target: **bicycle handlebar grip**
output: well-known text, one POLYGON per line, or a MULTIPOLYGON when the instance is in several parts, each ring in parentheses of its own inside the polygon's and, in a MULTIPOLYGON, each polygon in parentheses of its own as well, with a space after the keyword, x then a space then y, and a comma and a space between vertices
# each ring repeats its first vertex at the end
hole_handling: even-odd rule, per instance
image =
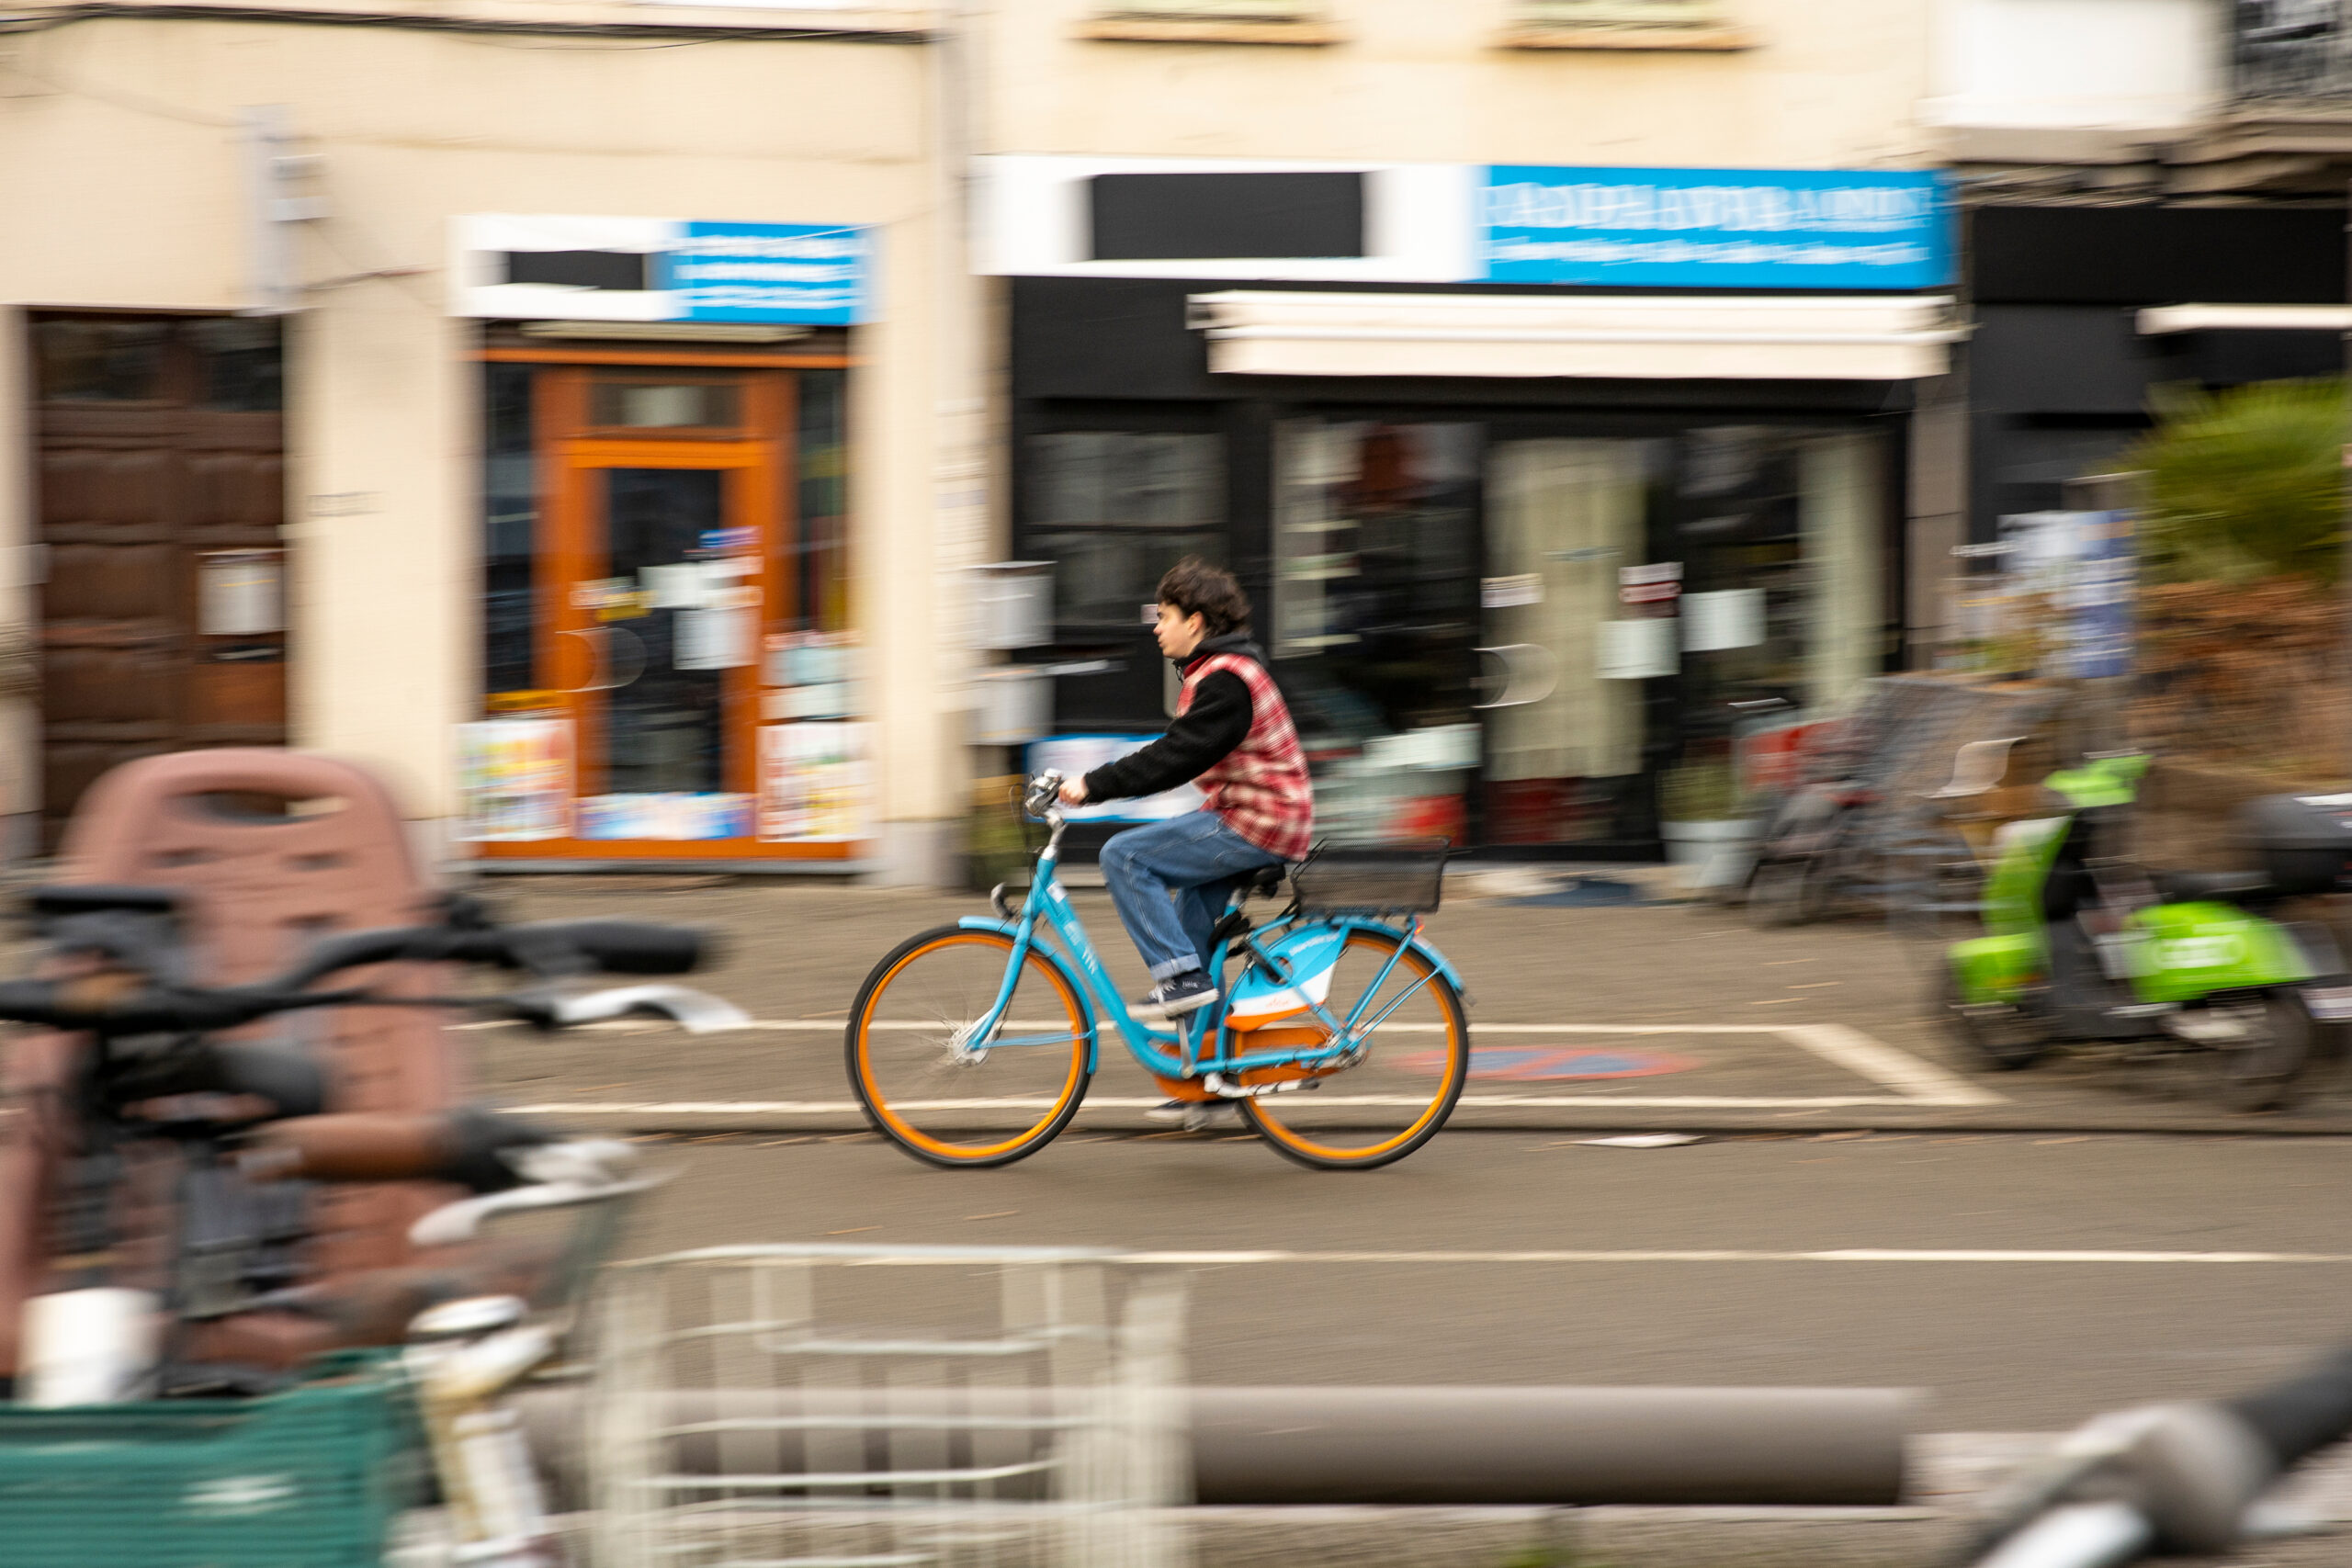
POLYGON ((61 1012, 61 1000, 56 983, 41 979, 0 983, 0 1019, 35 1024, 53 1023, 61 1012))
POLYGON ((427 1179, 439 1177, 452 1156, 447 1118, 435 1113, 352 1112, 297 1117, 266 1124, 250 1138, 239 1160, 241 1171, 254 1180, 308 1179, 336 1181, 427 1179))
POLYGON ((705 960, 706 933, 692 929, 619 920, 588 920, 556 923, 537 928, 581 953, 609 974, 669 975, 693 971, 705 960))
POLYGON ((507 1150, 548 1143, 551 1135, 534 1123, 475 1105, 437 1112, 343 1112, 289 1118, 263 1125, 249 1137, 239 1162, 243 1174, 256 1180, 309 1179, 330 1181, 430 1180, 458 1183, 477 1193, 504 1190, 522 1179, 503 1156, 507 1150))
POLYGON ((2223 1406, 2245 1424, 2272 1453, 2282 1471, 2352 1432, 2352 1347, 2334 1352, 2301 1374, 2256 1393, 2226 1402, 2223 1406))

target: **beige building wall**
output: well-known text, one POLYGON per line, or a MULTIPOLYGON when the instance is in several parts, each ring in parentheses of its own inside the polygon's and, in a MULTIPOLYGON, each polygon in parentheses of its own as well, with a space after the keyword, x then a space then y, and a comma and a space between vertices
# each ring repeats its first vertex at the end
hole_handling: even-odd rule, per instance
POLYGON ((1510 0, 1331 0, 1317 7, 1331 42, 1317 44, 1107 40, 1080 36, 1097 15, 1127 8, 1087 0, 1004 0, 994 11, 993 149, 1004 152, 1701 166, 1905 168, 1928 164, 1935 143, 1918 122, 1918 102, 1928 88, 1929 0, 1722 0, 1721 13, 1750 48, 1502 48, 1518 11, 1510 0))
MULTIPOLYGON (((944 651, 933 562, 938 243, 932 51, 919 42, 462 35, 392 28, 107 19, 15 36, 0 75, 0 189, 9 192, 9 222, 0 231, 0 299, 21 306, 228 310, 247 302, 247 176, 236 126, 242 106, 282 104, 328 215, 301 226, 297 265, 310 292, 288 335, 293 727, 297 741, 386 768, 413 814, 444 819, 457 807, 452 726, 475 716, 481 630, 479 460, 472 324, 447 313, 450 218, 482 211, 880 225, 882 321, 854 333, 852 500, 862 626, 872 649, 884 817, 898 825, 945 818, 959 801, 956 650, 944 651)), ((471 6, 468 15, 742 24, 746 14, 631 6, 471 6)), ((0 544, 22 539, 28 524, 22 488, 0 467, 0 544)), ((825 15, 819 21, 906 26, 918 17, 825 15)), ((762 22, 797 25, 806 14, 760 13, 762 22)))

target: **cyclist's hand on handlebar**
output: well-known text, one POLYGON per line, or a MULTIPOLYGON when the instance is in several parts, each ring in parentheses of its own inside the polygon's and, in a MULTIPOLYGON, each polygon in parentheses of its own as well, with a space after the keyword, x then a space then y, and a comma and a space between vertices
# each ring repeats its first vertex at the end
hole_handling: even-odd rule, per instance
POLYGON ((1063 782, 1058 790, 1058 798, 1062 804, 1074 807, 1085 805, 1089 797, 1083 776, 1063 782))

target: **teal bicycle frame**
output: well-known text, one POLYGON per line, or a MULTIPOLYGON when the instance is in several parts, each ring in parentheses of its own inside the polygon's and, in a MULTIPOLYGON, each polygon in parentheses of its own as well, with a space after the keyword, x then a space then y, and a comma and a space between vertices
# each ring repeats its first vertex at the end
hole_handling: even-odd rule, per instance
MULTIPOLYGON (((964 1032, 964 1050, 981 1052, 1008 1046, 1068 1044, 1066 1032, 1029 1039, 997 1034, 1027 955, 1036 951, 1070 980, 1087 1010, 1087 1072, 1097 1067, 1102 1018, 1109 1016, 1130 1054, 1146 1070, 1166 1079, 1204 1078, 1211 1091, 1247 1097, 1226 1084, 1227 1076, 1269 1067, 1317 1067, 1341 1064, 1363 1048, 1363 1039, 1429 982, 1425 976, 1367 1017, 1363 1016, 1408 946, 1417 949, 1458 992, 1464 988, 1458 971, 1423 938, 1418 918, 1408 930, 1362 917, 1284 915, 1245 935, 1243 943, 1281 986, 1291 983, 1280 958, 1258 945, 1264 933, 1309 927, 1362 930, 1396 939, 1398 946, 1342 1020, 1323 1002, 1308 1001, 1307 1015, 1329 1032, 1329 1043, 1311 1049, 1245 1049, 1248 1032, 1228 1029, 1225 998, 1193 1014, 1187 1028, 1177 1031, 1153 1029, 1134 1021, 1057 877, 1058 849, 1066 823, 1057 808, 1045 814, 1052 834, 1040 856, 1025 900, 1012 919, 965 917, 958 926, 1008 934, 1014 942, 1003 982, 989 1011, 964 1032)), ((1211 955, 1210 975, 1221 975, 1233 945, 1227 937, 1211 955)))

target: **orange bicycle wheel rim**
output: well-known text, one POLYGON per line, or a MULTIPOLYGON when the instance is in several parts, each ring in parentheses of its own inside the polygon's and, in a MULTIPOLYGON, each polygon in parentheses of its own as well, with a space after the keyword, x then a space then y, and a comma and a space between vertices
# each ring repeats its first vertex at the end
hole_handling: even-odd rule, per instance
MULTIPOLYGON (((863 1100, 888 1134, 911 1148, 944 1163, 979 1163, 1003 1159, 1052 1134, 1075 1106, 1088 1081, 1087 1010, 1059 966, 1034 948, 1023 956, 1024 979, 1040 978, 1065 1015, 1072 1043, 1058 1087, 1038 1118, 1008 1136, 983 1143, 953 1141, 925 1130, 891 1105, 891 1094, 881 1083, 876 1062, 876 1013, 882 1010, 892 986, 910 974, 922 960, 959 947, 994 949, 1000 972, 1013 949, 1012 939, 993 931, 956 931, 924 941, 902 953, 866 986, 857 1018, 854 1062, 863 1100)), ((1048 1047, 1020 1046, 999 1049, 1044 1050, 1048 1047)))
MULTIPOLYGON (((1335 1142, 1330 1134, 1299 1124, 1298 1117, 1317 1113, 1314 1091, 1269 1096, 1244 1102, 1250 1120, 1260 1133, 1279 1146, 1322 1166, 1360 1166, 1385 1163, 1408 1152, 1434 1133, 1457 1100, 1470 1065, 1468 1030, 1457 999, 1433 963, 1417 949, 1405 947, 1371 1012, 1417 982, 1428 1003, 1407 1025, 1416 1031, 1402 1044, 1384 1028, 1373 1031, 1373 1062, 1402 1055, 1403 1073, 1389 1072, 1385 1062, 1372 1086, 1380 1099, 1420 1098, 1419 1086, 1426 1086, 1426 1100, 1401 1128, 1363 1142, 1335 1142)), ((1393 938, 1362 931, 1350 933, 1344 953, 1368 956, 1383 964, 1397 942, 1393 938)), ((1323 1078, 1320 1091, 1341 1098, 1364 1086, 1365 1068, 1352 1066, 1323 1078)), ((1354 984, 1335 980, 1327 1007, 1342 1021, 1363 993, 1361 978, 1354 984)))

